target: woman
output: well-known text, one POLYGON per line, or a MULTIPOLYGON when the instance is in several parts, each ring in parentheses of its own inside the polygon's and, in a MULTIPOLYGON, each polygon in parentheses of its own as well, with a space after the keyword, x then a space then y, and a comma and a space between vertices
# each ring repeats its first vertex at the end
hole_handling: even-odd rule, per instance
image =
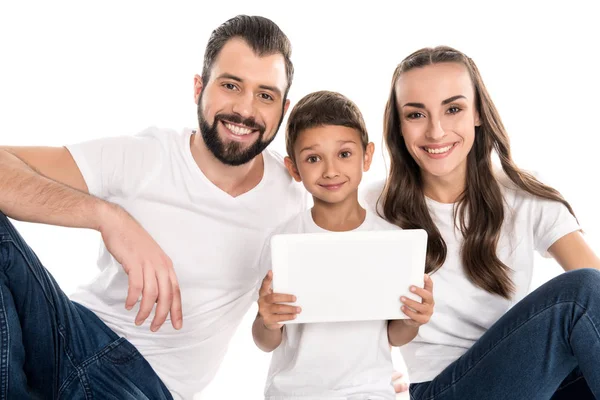
POLYGON ((401 348, 411 379, 410 394, 412 399, 580 399, 600 397, 600 270, 600 261, 583 239, 578 223, 568 202, 554 189, 545 185, 517 167, 512 160, 508 137, 473 60, 448 46, 419 50, 405 59, 395 70, 384 119, 384 135, 391 161, 390 173, 384 188, 372 188, 366 195, 367 201, 387 219, 405 229, 424 228, 429 234, 426 272, 431 274, 436 290, 436 307, 429 324, 423 325, 414 341, 401 348), (532 274, 534 250, 553 256, 566 272, 527 296, 532 274), (492 153, 497 153, 502 169, 494 170, 492 153))

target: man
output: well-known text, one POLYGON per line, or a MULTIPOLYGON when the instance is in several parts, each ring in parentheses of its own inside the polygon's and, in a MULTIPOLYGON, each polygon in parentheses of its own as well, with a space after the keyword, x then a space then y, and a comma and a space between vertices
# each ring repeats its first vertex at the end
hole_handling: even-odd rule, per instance
POLYGON ((206 48, 202 77, 195 76, 195 98, 198 105, 199 130, 179 133, 154 127, 137 136, 102 139, 61 148, 3 148, 0 152, 0 309, 0 391, 9 398, 89 398, 149 399, 191 398, 211 381, 224 355, 230 338, 255 297, 259 256, 268 230, 306 207, 304 195, 285 170, 281 158, 265 149, 275 135, 289 106, 287 96, 293 75, 290 41, 272 21, 261 17, 237 16, 214 30, 206 48), (19 220, 99 230, 103 238, 97 278, 68 299, 4 215, 19 220))

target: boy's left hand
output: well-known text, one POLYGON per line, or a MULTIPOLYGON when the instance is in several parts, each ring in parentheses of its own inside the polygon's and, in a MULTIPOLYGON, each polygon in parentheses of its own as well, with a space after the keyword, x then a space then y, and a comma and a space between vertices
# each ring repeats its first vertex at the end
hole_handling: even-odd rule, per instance
POLYGON ((434 309, 433 286, 433 282, 431 278, 428 274, 425 274, 424 281, 424 288, 420 288, 415 286, 410 287, 411 292, 421 297, 422 301, 418 302, 403 296, 399 300, 404 304, 401 308, 404 314, 411 318, 404 320, 404 323, 410 326, 418 327, 430 321, 434 309))

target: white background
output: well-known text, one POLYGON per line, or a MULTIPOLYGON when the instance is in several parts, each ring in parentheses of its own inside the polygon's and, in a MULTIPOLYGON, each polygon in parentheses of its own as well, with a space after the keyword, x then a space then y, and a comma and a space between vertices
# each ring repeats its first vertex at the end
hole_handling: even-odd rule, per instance
MULTIPOLYGON (((475 60, 510 135, 516 162, 523 168, 537 172, 571 202, 593 248, 600 252, 600 214, 595 210, 600 134, 598 126, 600 86, 598 58, 600 31, 592 2, 520 2, 516 3, 395 1, 392 6, 375 1, 355 4, 322 0, 293 2, 206 1, 157 3, 136 1, 72 2, 0 2, 0 143, 4 145, 43 145, 56 146, 107 136, 133 134, 151 125, 177 128, 197 125, 192 90, 193 74, 201 72, 203 52, 211 30, 238 13, 263 15, 275 20, 292 41, 296 74, 290 95, 292 104, 310 91, 325 89, 339 91, 354 100, 361 108, 378 151, 372 171, 365 176, 366 182, 385 178, 385 165, 381 150, 382 114, 395 64, 420 47, 444 44, 459 48, 475 60)), ((19 229, 67 293, 94 277, 99 235, 95 232, 18 223, 19 229)), ((220 373, 203 397, 209 399, 260 398, 269 358, 253 346, 249 325, 256 310, 252 309, 233 341, 220 373)), ((559 271, 552 261, 538 260, 536 285, 559 271)), ((281 132, 273 147, 285 151, 281 132)))

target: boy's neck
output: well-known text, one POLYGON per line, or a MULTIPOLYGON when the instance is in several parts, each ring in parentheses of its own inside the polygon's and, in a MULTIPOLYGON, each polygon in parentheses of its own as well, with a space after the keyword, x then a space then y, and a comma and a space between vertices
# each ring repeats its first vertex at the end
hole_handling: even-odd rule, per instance
POLYGON ((326 230, 336 232, 350 231, 359 227, 364 221, 366 217, 366 210, 359 205, 357 192, 354 196, 351 196, 339 203, 330 203, 324 202, 314 197, 314 205, 311 210, 312 218, 316 225, 326 230))

